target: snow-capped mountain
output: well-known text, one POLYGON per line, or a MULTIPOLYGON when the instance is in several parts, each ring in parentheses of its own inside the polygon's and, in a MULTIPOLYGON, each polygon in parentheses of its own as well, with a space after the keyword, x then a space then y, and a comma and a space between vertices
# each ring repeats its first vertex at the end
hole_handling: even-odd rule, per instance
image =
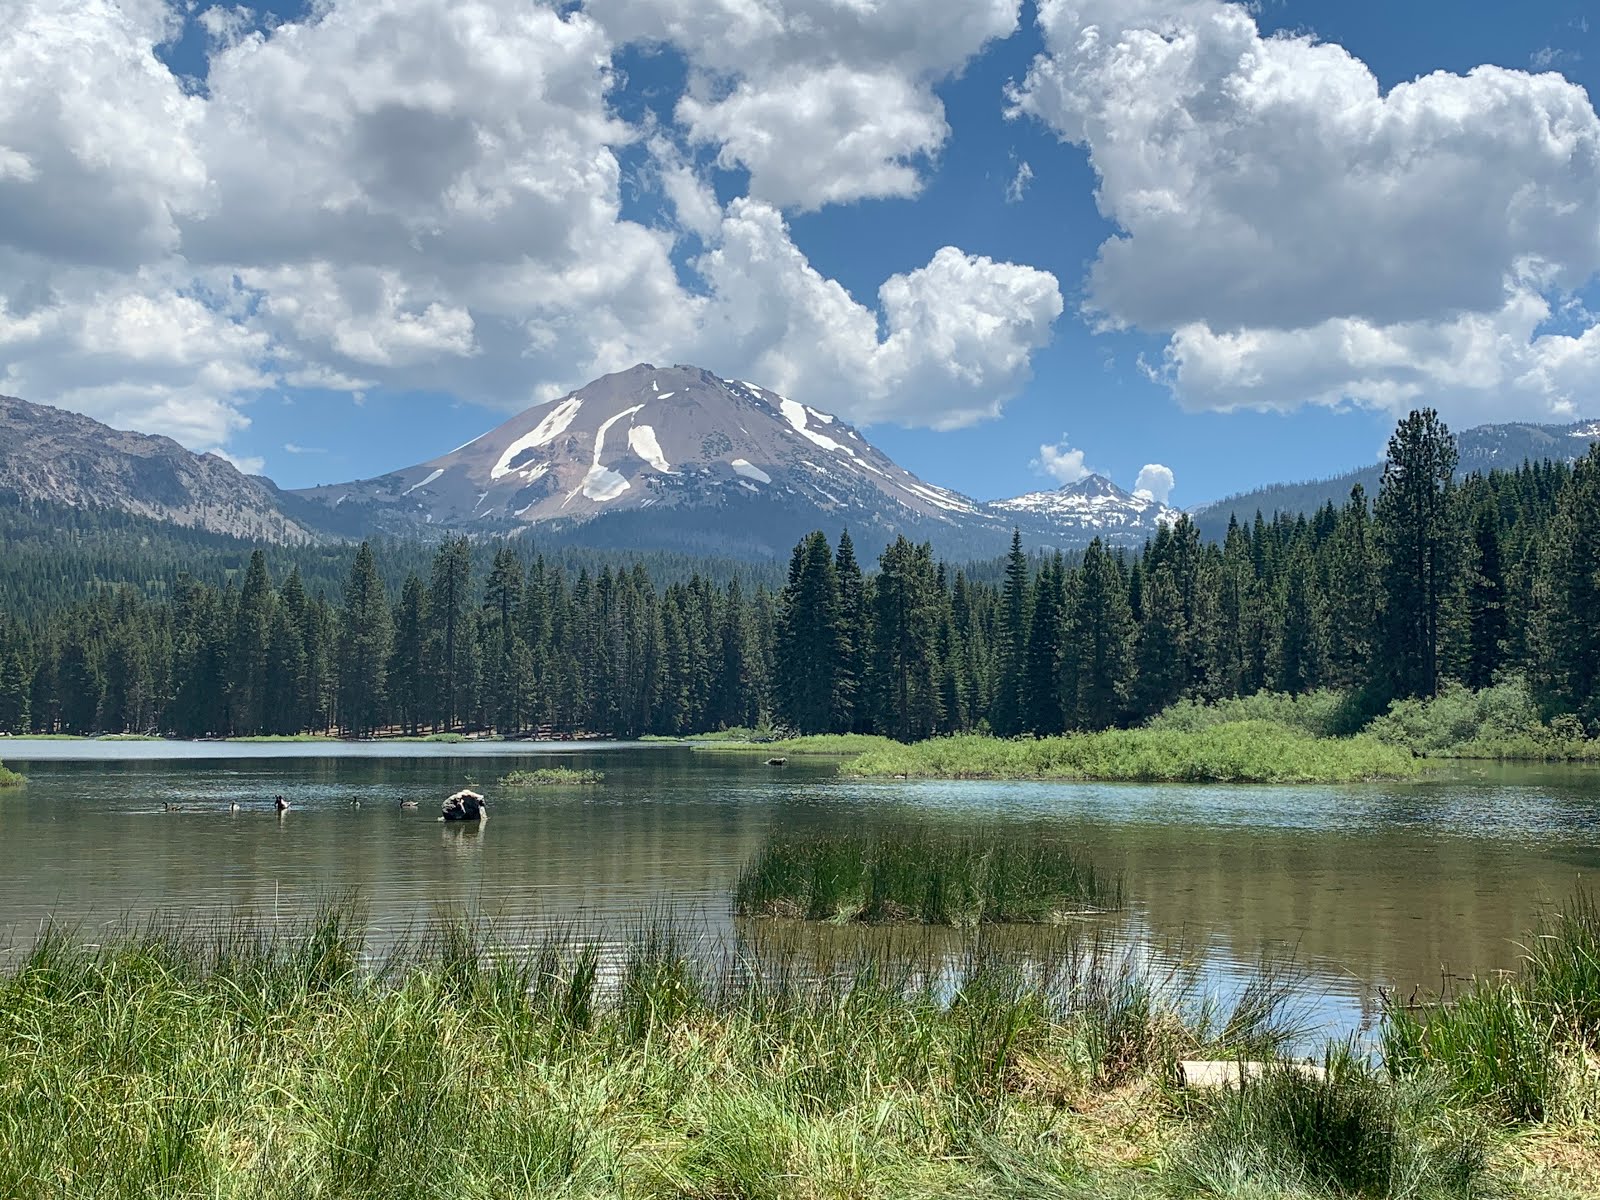
POLYGON ((885 541, 896 533, 960 544, 982 554, 999 544, 997 517, 966 496, 925 483, 890 460, 844 421, 752 383, 723 379, 697 367, 641 364, 520 414, 480 437, 440 457, 369 480, 305 489, 298 496, 337 512, 342 524, 353 520, 398 532, 431 526, 489 533, 536 525, 549 531, 584 529, 584 540, 604 544, 653 544, 784 553, 806 529, 846 527, 869 543, 885 541))
POLYGON ((1081 480, 1056 489, 1029 493, 1012 499, 992 502, 986 506, 991 512, 1018 525, 1025 533, 1034 532, 1059 545, 1082 546, 1095 537, 1117 544, 1139 543, 1156 532, 1159 525, 1177 523, 1182 511, 1163 505, 1146 494, 1130 493, 1102 475, 1092 474, 1081 480))

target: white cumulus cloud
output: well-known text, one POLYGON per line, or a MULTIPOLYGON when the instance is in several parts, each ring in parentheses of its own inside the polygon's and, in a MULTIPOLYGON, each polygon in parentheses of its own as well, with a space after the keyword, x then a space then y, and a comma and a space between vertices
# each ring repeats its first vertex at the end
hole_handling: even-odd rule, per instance
POLYGON ((1094 472, 1085 463, 1085 451, 1069 447, 1065 433, 1061 441, 1054 444, 1042 444, 1039 448, 1039 456, 1030 463, 1031 469, 1050 476, 1062 485, 1080 482, 1094 472))
POLYGON ((222 446, 247 425, 251 398, 287 386, 365 394, 403 386, 514 410, 640 360, 691 361, 758 379, 851 418, 946 427, 992 415, 1020 387, 1063 304, 1053 275, 947 247, 859 301, 813 268, 791 237, 781 210, 913 192, 949 132, 933 87, 1017 24, 1017 0, 934 7, 892 0, 862 6, 829 0, 598 0, 582 9, 540 0, 318 0, 297 20, 261 23, 242 10, 142 0, 17 0, 0 26, 0 388, 203 447, 222 446), (617 118, 613 56, 623 42, 676 42, 693 64, 680 126, 631 126, 617 118), (622 152, 644 142, 676 226, 664 229, 624 217, 622 152), (198 23, 207 58, 201 86, 186 86, 163 65, 157 49, 183 32, 185 19, 198 23), (750 193, 724 206, 688 151, 700 145, 749 172, 750 193), (700 239, 693 270, 682 272, 672 256, 685 229, 700 239))
POLYGON ((1424 398, 1452 412, 1505 417, 1561 413, 1572 403, 1571 379, 1584 348, 1528 325, 1526 313, 1584 286, 1600 269, 1600 123, 1584 89, 1559 76, 1484 66, 1462 75, 1439 72, 1383 90, 1369 68, 1343 48, 1305 35, 1265 36, 1246 6, 1214 0, 1042 0, 1038 16, 1048 47, 1013 94, 1014 112, 1032 114, 1087 151, 1099 179, 1096 202, 1119 231, 1102 245, 1086 282, 1086 310, 1095 321, 1171 335, 1161 374, 1192 407, 1291 407, 1310 401, 1402 406, 1424 398))
POLYGON ((1167 503, 1175 486, 1174 472, 1167 466, 1160 464, 1146 464, 1139 472, 1134 489, 1134 495, 1153 500, 1163 505, 1167 503))

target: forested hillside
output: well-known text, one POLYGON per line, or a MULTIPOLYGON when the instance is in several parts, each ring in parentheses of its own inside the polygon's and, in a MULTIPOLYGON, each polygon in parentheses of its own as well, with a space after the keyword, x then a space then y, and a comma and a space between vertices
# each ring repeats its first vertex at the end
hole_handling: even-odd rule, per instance
POLYGON ((1009 735, 1138 724, 1176 701, 1341 687, 1370 715, 1395 698, 1430 695, 1447 679, 1482 688, 1509 672, 1525 674, 1546 715, 1567 714, 1594 731, 1600 712, 1600 449, 1575 466, 1546 463, 1455 480, 1456 445, 1431 412, 1400 424, 1375 504, 1361 491, 1310 516, 1230 527, 1222 543, 1205 543, 1187 518, 1165 528, 1137 554, 1093 544, 1080 559, 1028 559, 1018 538, 1000 580, 980 580, 901 538, 866 571, 846 536, 809 535, 795 549, 784 585, 676 570, 673 562, 608 565, 542 556, 515 545, 446 541, 421 562, 414 546, 250 553, 239 571, 221 564, 239 548, 197 547, 190 571, 174 546, 149 542, 145 568, 113 522, 55 544, 37 537, 3 566, 9 614, 0 619, 0 730, 202 735, 486 729, 675 734, 773 721, 796 730, 881 732, 904 740, 978 727, 1009 735), (61 585, 55 556, 83 575, 86 540, 108 558, 93 571, 134 573, 120 586, 61 585), (93 591, 59 607, 38 600, 63 588, 93 591))

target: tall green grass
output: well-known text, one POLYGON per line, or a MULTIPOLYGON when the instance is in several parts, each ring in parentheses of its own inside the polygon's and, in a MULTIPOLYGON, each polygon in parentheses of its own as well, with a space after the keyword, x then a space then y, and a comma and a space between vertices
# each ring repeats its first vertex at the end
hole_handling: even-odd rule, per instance
POLYGON ((1197 1103, 1201 1125, 1178 1154, 1177 1177, 1194 1193, 1227 1196, 1349 1197, 1364 1200, 1421 1200, 1432 1197, 1475 1197, 1484 1195, 1490 1142, 1486 1126, 1471 1115, 1449 1110, 1440 1095, 1416 1083, 1396 1086, 1348 1052, 1332 1052, 1321 1076, 1280 1068, 1270 1069, 1260 1078, 1197 1103))
MULTIPOLYGON (((1107 1075, 1090 1031, 1111 1021, 1104 1011, 1139 974, 1111 962, 1112 952, 1057 930, 1024 944, 971 933, 959 947, 907 943, 830 953, 813 940, 711 944, 685 928, 656 920, 617 940, 550 933, 513 947, 482 924, 446 917, 373 962, 354 909, 341 906, 269 933, 241 923, 212 928, 158 923, 95 939, 49 930, 0 981, 0 1195, 19 1200, 67 1197, 761 1197, 1040 1195, 1007 1187, 1083 1178, 1069 1136, 1045 1135, 1072 1119, 1065 1103, 1107 1075)), ((1159 1004, 1142 1022, 1145 1061, 1234 1050, 1159 1004)))
POLYGON ((1592 892, 1582 889, 1560 909, 1547 915, 1532 934, 1518 973, 1478 981, 1454 997, 1446 996, 1420 1010, 1398 1010, 1385 1015, 1384 1056, 1397 1075, 1433 1074, 1446 1081, 1456 1099, 1485 1107, 1509 1121, 1542 1121, 1585 1097, 1575 1095, 1593 1075, 1592 1059, 1600 1050, 1600 912, 1592 892))
POLYGON ((978 735, 962 735, 907 745, 892 743, 858 757, 847 770, 867 778, 1064 779, 1142 782, 1344 783, 1408 778, 1418 773, 1420 765, 1409 752, 1368 737, 1322 738, 1268 721, 1241 721, 1192 729, 1117 730, 1030 740, 1005 740, 978 735))
POLYGON ((14 787, 19 786, 26 782, 26 777, 19 773, 10 770, 4 767, 3 763, 0 763, 0 788, 14 787))
POLYGON ((1103 875, 1084 856, 1037 833, 988 832, 950 836, 911 830, 871 834, 788 837, 773 840, 741 871, 733 891, 734 912, 748 916, 784 916, 822 921, 913 922, 961 927, 990 923, 1036 923, 1054 920, 1069 911, 1117 909, 1122 903, 1121 880, 1103 875))

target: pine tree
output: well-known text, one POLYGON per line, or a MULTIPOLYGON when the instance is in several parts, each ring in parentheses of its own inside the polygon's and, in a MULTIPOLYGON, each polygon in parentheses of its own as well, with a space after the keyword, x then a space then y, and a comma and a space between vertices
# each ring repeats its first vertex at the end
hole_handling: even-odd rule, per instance
POLYGON ((1534 633, 1534 684, 1541 701, 1549 714, 1573 713, 1593 731, 1600 730, 1600 571, 1600 446, 1595 446, 1574 470, 1571 482, 1562 493, 1540 557, 1539 591, 1541 595, 1534 633))
POLYGON ((1136 660, 1136 678, 1132 690, 1132 710, 1136 719, 1148 719, 1182 697, 1187 680, 1187 631, 1180 594, 1170 566, 1163 564, 1146 577, 1136 660))
POLYGON ((1097 537, 1085 552, 1063 658, 1073 682, 1070 723, 1073 728, 1100 730, 1120 723, 1126 715, 1134 677, 1135 626, 1128 598, 1128 582, 1115 558, 1097 537))
POLYGON ((1433 410, 1424 408, 1401 421, 1391 440, 1374 518, 1382 565, 1384 656, 1380 664, 1392 694, 1401 697, 1433 696, 1439 684, 1441 617, 1452 586, 1454 565, 1451 496, 1458 455, 1452 435, 1433 410))
POLYGON ((1041 736, 1061 733, 1065 726, 1059 683, 1062 661, 1062 616, 1065 568, 1059 552, 1040 572, 1035 585, 1025 657, 1022 709, 1024 731, 1041 736))
POLYGON ((826 732, 836 727, 835 700, 838 693, 840 602, 834 564, 826 536, 818 530, 800 542, 792 555, 788 583, 781 596, 776 665, 779 709, 782 717, 802 733, 826 732))
POLYGON ((1462 674, 1463 681, 1469 688, 1482 689, 1492 685, 1500 668, 1508 635, 1505 574, 1502 558, 1498 516, 1486 502, 1479 506, 1473 518, 1469 568, 1466 574, 1464 604, 1466 624, 1467 652, 1462 674))
POLYGON ((378 731, 385 714, 387 671, 392 631, 388 605, 371 547, 365 541, 358 550, 346 585, 340 635, 339 674, 339 716, 341 725, 355 736, 370 736, 378 731))
POLYGON ((865 582, 848 531, 840 533, 835 560, 835 573, 838 583, 839 598, 838 673, 835 690, 835 732, 865 732, 869 726, 866 677, 870 635, 870 621, 865 582))
POLYGON ((1326 550, 1327 637, 1324 678, 1332 686, 1345 689, 1357 689, 1369 680, 1378 622, 1379 583, 1365 490, 1357 483, 1352 490, 1348 504, 1340 511, 1326 550))
POLYGON ((1011 547, 1007 559, 997 635, 996 681, 990 720, 996 735, 1013 736, 1022 731, 1029 617, 1028 606, 1030 587, 1028 560, 1023 552, 1020 531, 1014 529, 1011 547))
POLYGON ((915 546, 900 535, 883 553, 872 589, 873 613, 871 656, 876 728, 904 742, 930 737, 938 729, 942 716, 939 682, 940 669, 936 651, 939 613, 931 546, 915 546))
POLYGON ((471 569, 469 541, 464 537, 445 542, 434 556, 427 596, 427 611, 429 624, 430 722, 451 730, 463 720, 469 710, 474 660, 474 628, 470 617, 471 569))

